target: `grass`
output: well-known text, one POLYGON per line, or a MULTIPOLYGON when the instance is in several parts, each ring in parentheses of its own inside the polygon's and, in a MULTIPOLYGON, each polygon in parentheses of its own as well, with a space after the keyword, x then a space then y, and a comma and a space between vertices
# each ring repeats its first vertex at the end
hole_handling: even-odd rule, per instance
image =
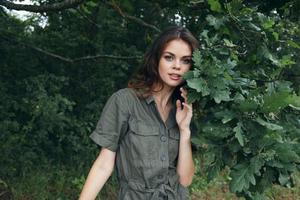
MULTIPOLYGON (((15 200, 60 200, 70 200, 77 199, 83 186, 88 169, 77 169, 73 166, 63 167, 65 166, 51 166, 47 166, 35 168, 20 177, 16 177, 9 180, 3 180, 11 189, 15 200)), ((192 185, 189 188, 192 200, 244 200, 243 198, 239 198, 229 192, 227 176, 225 172, 210 183, 207 183, 206 179, 202 176, 201 177, 200 169, 198 169, 192 185)), ((300 174, 295 177, 296 183, 296 187, 292 188, 285 188, 278 186, 274 186, 265 193, 269 200, 300 200, 300 174)), ((100 195, 97 198, 97 200, 115 200, 117 197, 117 188, 115 175, 108 182, 102 190, 100 195)), ((1 195, 0 198, 2 200, 1 195)))

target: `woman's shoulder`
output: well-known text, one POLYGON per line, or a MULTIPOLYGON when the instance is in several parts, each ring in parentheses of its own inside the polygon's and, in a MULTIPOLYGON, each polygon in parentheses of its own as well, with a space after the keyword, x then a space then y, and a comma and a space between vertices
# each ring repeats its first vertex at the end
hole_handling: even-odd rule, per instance
POLYGON ((123 88, 118 90, 112 95, 123 96, 125 97, 126 96, 133 96, 135 92, 134 91, 132 88, 123 88))
POLYGON ((138 99, 136 95, 134 90, 131 88, 122 88, 124 89, 120 89, 113 94, 112 96, 114 96, 120 101, 123 103, 129 103, 127 102, 137 101, 138 99))

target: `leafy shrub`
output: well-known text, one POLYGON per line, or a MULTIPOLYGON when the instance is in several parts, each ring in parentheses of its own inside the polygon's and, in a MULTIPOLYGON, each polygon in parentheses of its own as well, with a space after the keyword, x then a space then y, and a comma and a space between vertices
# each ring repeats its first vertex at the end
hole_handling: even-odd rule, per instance
POLYGON ((264 199, 262 193, 274 183, 289 187, 294 186, 292 175, 300 168, 300 146, 299 142, 300 130, 300 115, 299 73, 299 25, 283 19, 274 10, 270 15, 266 15, 246 6, 240 0, 235 0, 221 6, 217 6, 218 1, 210 1, 212 13, 206 17, 207 24, 200 35, 201 48, 194 55, 195 68, 186 75, 188 85, 191 89, 188 96, 192 102, 197 101, 200 109, 196 110, 196 114, 199 132, 199 137, 193 141, 205 152, 205 159, 208 177, 212 180, 226 166, 230 166, 231 172, 230 190, 249 199, 264 199))

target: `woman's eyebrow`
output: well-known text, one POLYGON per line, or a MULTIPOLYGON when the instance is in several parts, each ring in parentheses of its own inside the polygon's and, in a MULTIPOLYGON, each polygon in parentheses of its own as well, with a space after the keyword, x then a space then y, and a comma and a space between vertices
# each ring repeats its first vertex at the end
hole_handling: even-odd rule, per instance
MULTIPOLYGON (((171 52, 167 51, 162 52, 164 53, 171 54, 169 55, 175 56, 175 54, 171 52)), ((192 58, 192 55, 185 55, 187 56, 182 56, 182 58, 192 58)))
POLYGON ((171 54, 173 56, 174 56, 176 55, 172 53, 167 51, 162 52, 164 53, 171 54))

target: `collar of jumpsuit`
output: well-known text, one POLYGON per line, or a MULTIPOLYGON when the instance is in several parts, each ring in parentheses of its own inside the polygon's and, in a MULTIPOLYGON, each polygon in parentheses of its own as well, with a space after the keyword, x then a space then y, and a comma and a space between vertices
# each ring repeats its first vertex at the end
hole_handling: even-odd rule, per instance
POLYGON ((166 123, 163 123, 157 110, 153 96, 142 99, 137 97, 133 90, 127 88, 118 91, 109 99, 104 108, 96 129, 90 136, 97 144, 116 152, 116 167, 117 175, 120 185, 118 200, 160 200, 164 199, 173 200, 183 200, 190 199, 186 188, 179 184, 176 170, 179 147, 179 130, 175 119, 176 107, 174 103, 166 123))

